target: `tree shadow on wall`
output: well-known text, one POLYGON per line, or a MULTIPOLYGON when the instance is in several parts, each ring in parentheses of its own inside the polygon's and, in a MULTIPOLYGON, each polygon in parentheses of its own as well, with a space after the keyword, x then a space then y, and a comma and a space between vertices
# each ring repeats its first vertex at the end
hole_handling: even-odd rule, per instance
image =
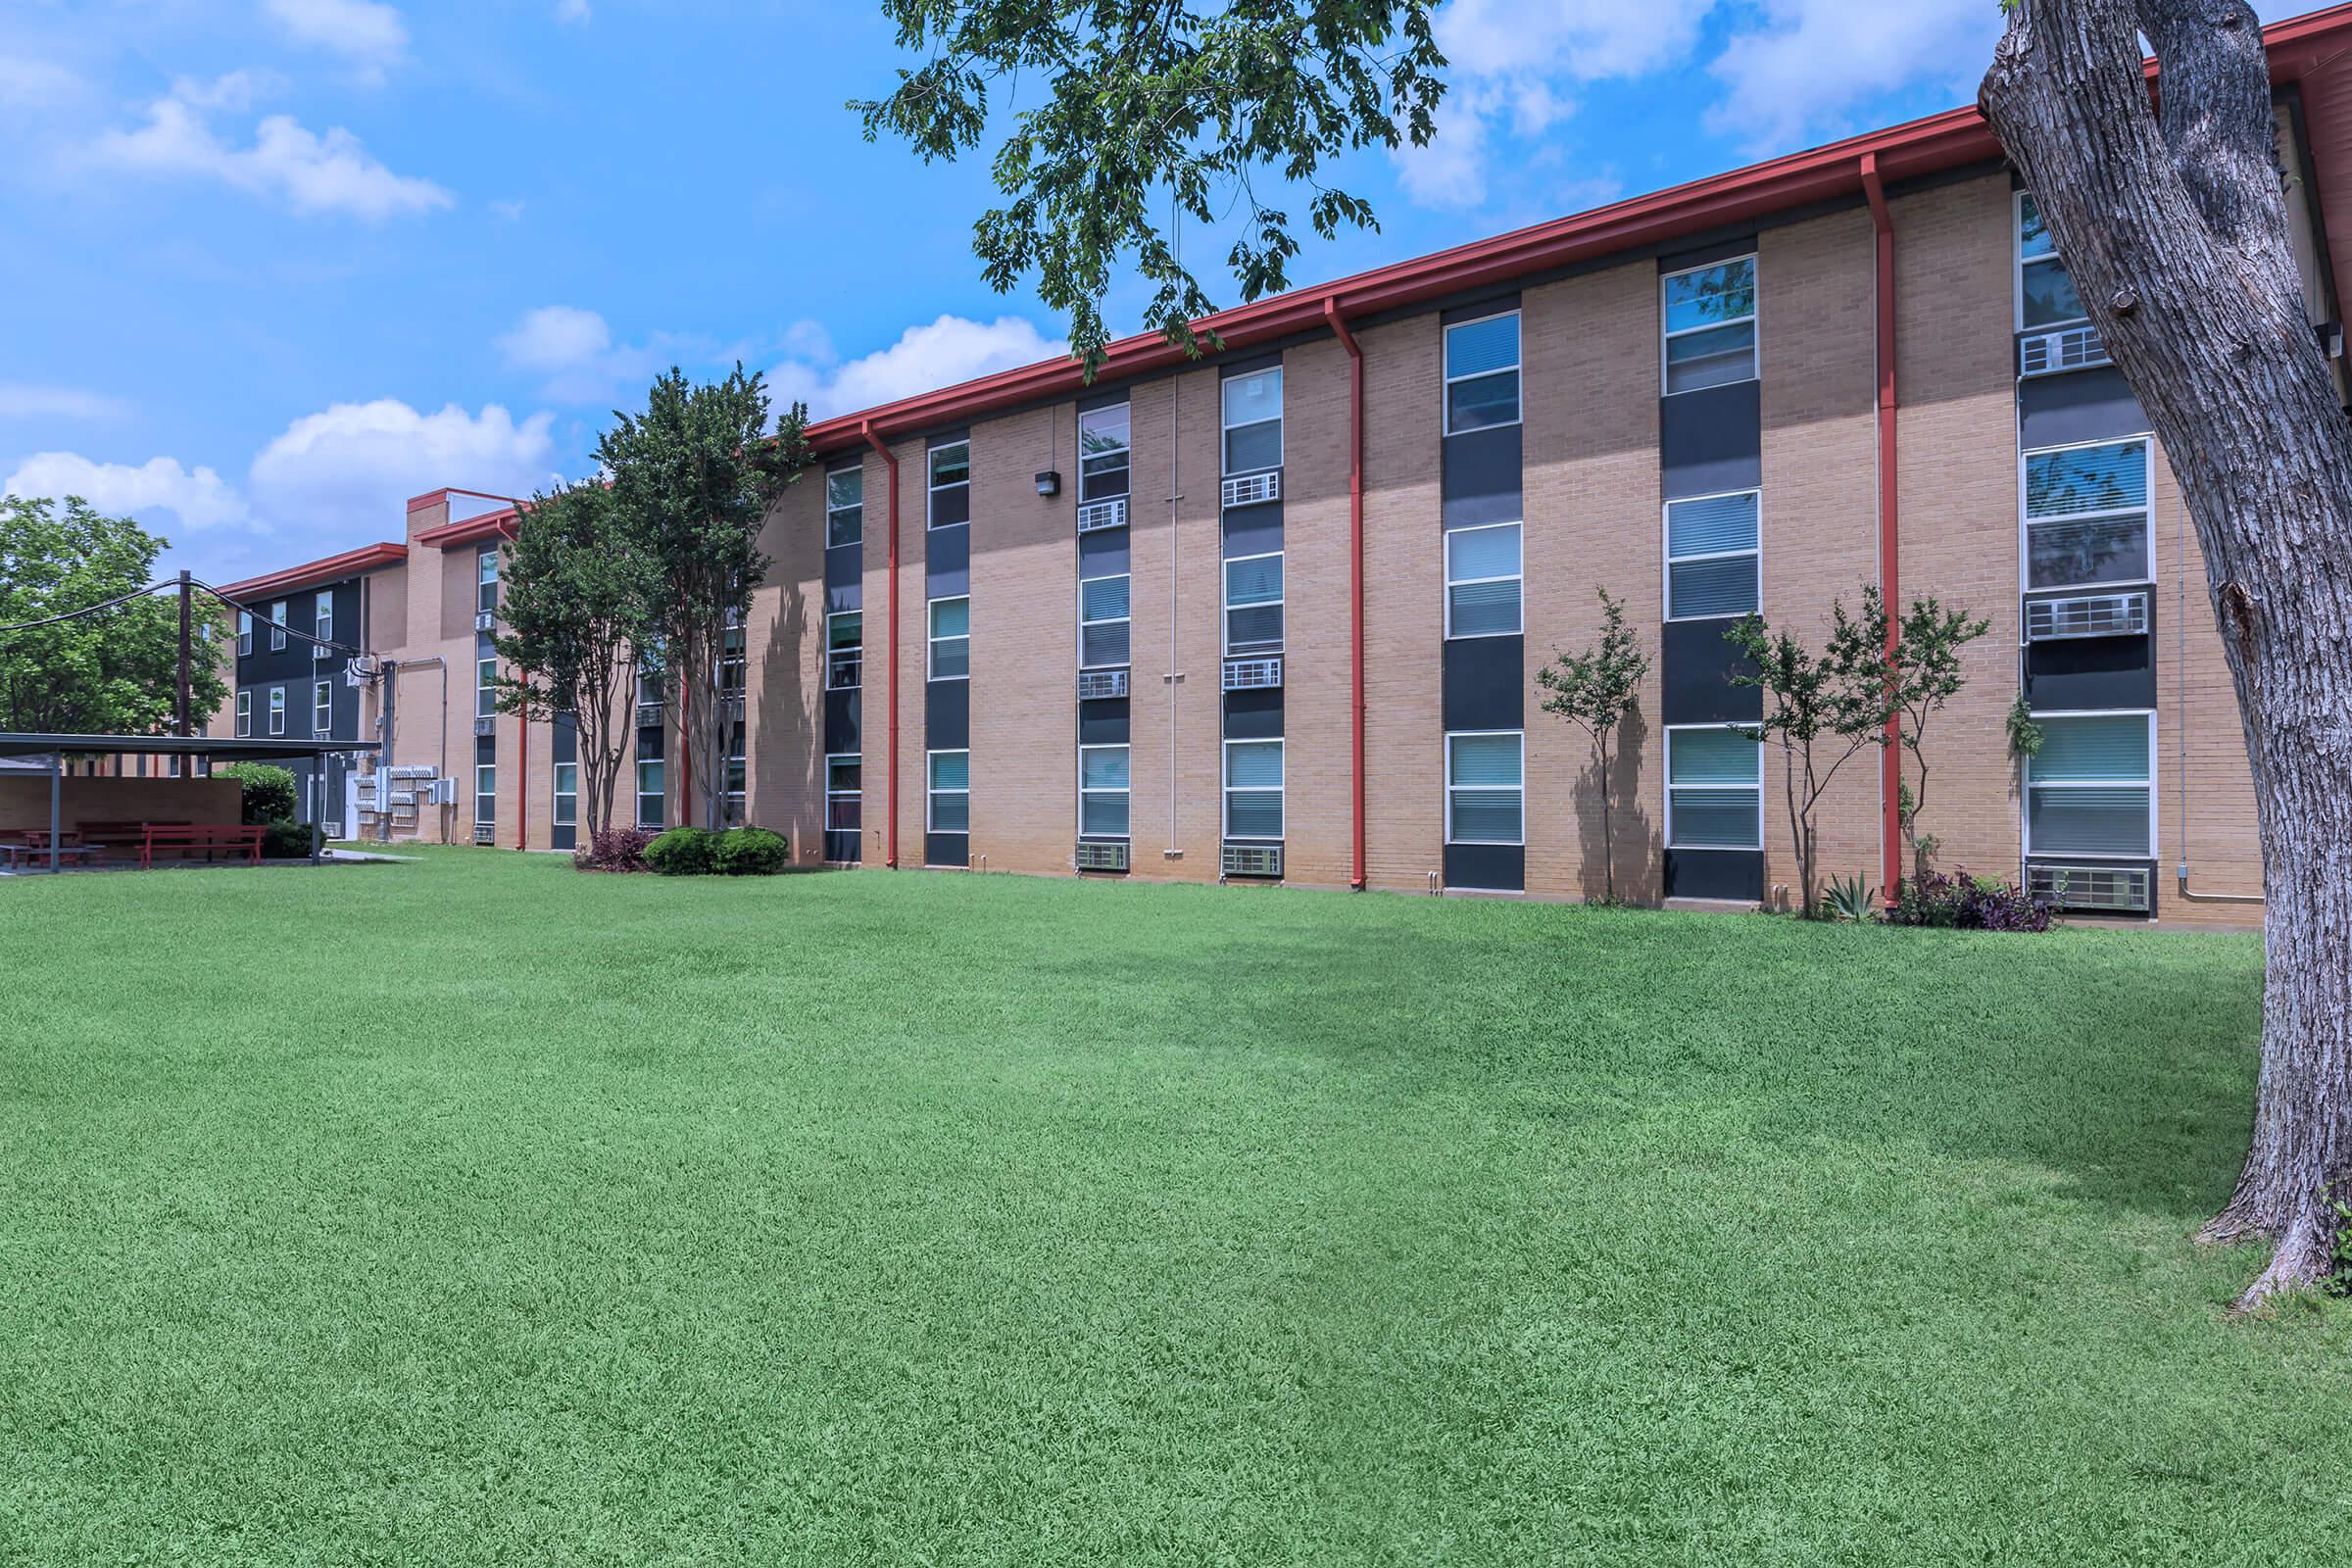
POLYGON ((1608 895, 1606 844, 1613 838, 1615 895, 1629 903, 1656 904, 1662 887, 1663 831, 1651 818, 1640 796, 1642 767, 1651 730, 1639 707, 1628 712, 1613 739, 1607 796, 1610 832, 1604 838, 1602 770, 1595 751, 1589 750, 1571 794, 1579 831, 1579 889, 1585 899, 1597 902, 1608 895))

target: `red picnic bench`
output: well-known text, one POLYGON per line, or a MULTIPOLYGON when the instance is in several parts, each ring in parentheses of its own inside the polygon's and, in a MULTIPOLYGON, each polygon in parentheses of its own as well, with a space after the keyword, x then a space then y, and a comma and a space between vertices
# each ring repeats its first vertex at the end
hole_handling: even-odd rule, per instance
POLYGON ((220 851, 243 850, 250 863, 259 864, 264 829, 259 825, 190 823, 185 821, 83 821, 78 830, 84 842, 94 847, 136 849, 141 869, 151 869, 156 850, 177 850, 187 855, 202 849, 210 861, 220 851))
MULTIPOLYGON (((0 829, 0 863, 19 869, 47 860, 51 858, 49 830, 40 828, 0 829)), ((69 829, 58 833, 55 859, 59 865, 95 861, 99 852, 95 847, 80 843, 77 832, 69 829)))

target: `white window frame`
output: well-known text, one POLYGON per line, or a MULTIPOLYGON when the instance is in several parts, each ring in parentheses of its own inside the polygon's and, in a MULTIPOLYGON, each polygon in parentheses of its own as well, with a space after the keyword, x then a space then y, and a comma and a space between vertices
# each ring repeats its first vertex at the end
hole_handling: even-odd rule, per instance
POLYGON ((636 759, 633 778, 634 788, 633 822, 640 829, 664 827, 666 823, 666 758, 641 758, 636 759), (651 796, 660 803, 658 817, 650 821, 645 816, 645 804, 650 794, 645 788, 645 769, 649 766, 662 769, 662 788, 651 796))
MULTIPOLYGON (((1665 725, 1667 751, 1663 781, 1665 796, 1664 844, 1666 848, 1703 853, 1760 853, 1764 847, 1765 825, 1765 783, 1766 761, 1762 742, 1758 740, 1758 771, 1755 791, 1757 804, 1755 845, 1745 847, 1720 846, 1685 846, 1677 842, 1674 823, 1673 801, 1676 787, 1673 782, 1671 747, 1676 733, 1695 731, 1726 731, 1739 732, 1747 727, 1736 722, 1709 722, 1665 725)), ((1730 789, 1746 787, 1734 785, 1689 786, 1690 788, 1730 789)))
POLYGON ((825 618, 824 678, 826 690, 857 690, 862 685, 862 608, 856 610, 829 612, 825 618), (854 668, 857 679, 842 681, 835 680, 835 658, 840 651, 835 647, 832 636, 834 620, 844 616, 858 616, 859 620, 859 635, 854 668))
POLYGON ((824 473, 825 549, 862 545, 863 468, 861 464, 828 470, 824 473), (835 474, 858 473, 859 498, 856 507, 836 507, 832 501, 831 482, 835 474), (832 518, 838 514, 854 510, 859 514, 858 532, 856 538, 834 542, 832 518))
POLYGON ((1525 846, 1527 818, 1527 754, 1525 729, 1446 730, 1442 750, 1443 822, 1444 844, 1501 848, 1525 846), (1475 785, 1457 786, 1452 779, 1451 758, 1454 741, 1465 738, 1481 738, 1506 735, 1516 738, 1520 744, 1521 776, 1517 789, 1520 799, 1520 828, 1518 838, 1508 841, 1488 839, 1460 840, 1454 836, 1454 798, 1457 793, 1497 794, 1502 792, 1498 787, 1475 785))
POLYGON ((723 754, 720 762, 722 786, 722 817, 725 826, 741 826, 745 823, 748 805, 748 720, 729 723, 722 735, 723 754))
MULTIPOLYGON (((1763 614, 1761 557, 1765 523, 1761 485, 1677 498, 1660 503, 1661 576, 1660 581, 1664 621, 1738 620, 1742 615, 1673 615, 1671 569, 1675 564, 1729 560, 1751 557, 1756 560, 1757 602, 1754 609, 1741 614, 1763 614), (1756 546, 1747 550, 1712 552, 1679 557, 1671 553, 1670 509, 1680 505, 1752 494, 1756 499, 1756 546)), ((2020 482, 2022 487, 2023 466, 2021 462, 2020 482)))
POLYGON ((946 595, 926 602, 926 635, 927 641, 926 681, 969 680, 970 654, 970 595, 946 595), (966 632, 957 636, 940 637, 932 632, 936 606, 952 602, 963 602, 966 607, 966 632), (962 641, 965 645, 965 668, 963 674, 942 676, 936 672, 936 653, 941 642, 962 641))
POLYGON ((972 457, 970 438, 925 447, 926 510, 926 530, 968 525, 970 518, 969 497, 972 457), (964 449, 964 479, 944 485, 934 482, 932 464, 936 453, 960 446, 964 449), (944 491, 961 488, 965 491, 967 499, 966 517, 956 522, 940 523, 934 517, 936 496, 944 491))
POLYGON ((1219 427, 1220 476, 1228 476, 1273 472, 1282 468, 1287 459, 1287 380, 1281 364, 1220 377, 1218 385, 1220 423, 1219 427), (1276 380, 1280 410, 1272 419, 1252 419, 1235 423, 1227 418, 1225 388, 1231 382, 1250 379, 1270 373, 1276 380), (1251 428, 1269 422, 1278 427, 1275 463, 1245 468, 1235 468, 1229 466, 1229 439, 1231 431, 1251 428))
POLYGON ((2027 858, 2047 858, 2082 860, 2137 860, 2143 857, 2123 853, 2036 849, 2032 840, 2032 801, 2034 790, 2061 790, 2073 788, 2144 788, 2148 791, 2148 860, 2161 860, 2159 766, 2159 716, 2155 709, 2037 710, 2031 714, 2036 722, 2047 719, 2142 717, 2146 722, 2148 765, 2146 777, 2088 780, 2070 780, 2037 784, 2033 777, 2034 757, 2027 757, 2024 783, 2020 798, 2020 841, 2027 858))
POLYGON ((1080 579, 1078 587, 1078 645, 1076 653, 1080 670, 1128 668, 1132 663, 1132 635, 1133 572, 1106 572, 1097 577, 1080 579), (1086 588, 1089 583, 1115 579, 1126 580, 1129 587, 1127 615, 1088 619, 1086 612, 1086 588), (1087 660, 1087 631, 1090 627, 1125 624, 1129 631, 1128 658, 1109 663, 1090 663, 1087 660))
POLYGON ((332 729, 332 683, 324 680, 314 681, 313 721, 314 738, 330 736, 332 729))
POLYGON ((254 619, 250 611, 240 609, 237 612, 237 653, 239 657, 250 657, 254 651, 254 619))
POLYGON ((1761 319, 1763 297, 1759 252, 1750 251, 1737 255, 1727 256, 1660 275, 1657 296, 1659 333, 1658 366, 1661 396, 1688 395, 1668 390, 1670 371, 1668 344, 1675 339, 1747 322, 1755 323, 1750 349, 1751 374, 1739 380, 1714 383, 1714 387, 1689 389, 1697 392, 1724 386, 1741 385, 1760 380, 1762 333, 1761 319), (1670 330, 1666 329, 1667 288, 1673 279, 1732 265, 1744 260, 1751 264, 1755 284, 1755 305, 1747 317, 1709 322, 1699 326, 1670 330))
POLYGON ((2141 586, 2153 586, 2157 526, 2155 455, 2156 443, 2152 432, 2142 431, 2094 440, 2063 443, 2020 451, 2017 469, 2018 575, 2020 594, 2084 595, 2141 586), (2126 445, 2136 442, 2143 446, 2145 507, 2064 514, 2035 519, 2028 515, 2028 473, 2032 458, 2067 451, 2126 445), (2142 559, 2148 573, 2135 578, 2037 587, 2032 584, 2031 531, 2034 525, 2097 520, 2136 514, 2142 515, 2144 526, 2142 559))
POLYGON ((319 644, 333 643, 333 625, 334 621, 331 591, 320 591, 315 600, 314 635, 319 644))
POLYGON ((1257 785, 1234 786, 1231 782, 1230 756, 1234 747, 1271 745, 1276 748, 1280 769, 1279 781, 1271 790, 1278 796, 1279 831, 1270 838, 1275 842, 1287 842, 1287 737, 1259 737, 1249 739, 1227 739, 1223 741, 1220 759, 1221 769, 1220 825, 1222 842, 1253 844, 1265 841, 1268 835, 1236 835, 1231 830, 1230 802, 1235 793, 1255 795, 1269 792, 1267 786, 1257 785))
POLYGON ((826 808, 823 832, 862 832, 862 794, 860 770, 860 788, 854 790, 837 790, 833 784, 833 768, 836 763, 855 760, 862 767, 862 752, 825 754, 824 789, 826 808), (834 802, 853 799, 859 802, 859 826, 856 828, 836 828, 832 823, 834 802))
POLYGON ((1243 556, 1222 558, 1220 562, 1220 644, 1223 658, 1254 658, 1269 657, 1286 652, 1288 627, 1287 607, 1288 576, 1286 551, 1278 550, 1243 556), (1270 605, 1282 610, 1283 635, 1272 648, 1253 647, 1246 652, 1236 653, 1231 635, 1231 613, 1236 607, 1230 603, 1230 567, 1239 563, 1274 559, 1282 561, 1282 594, 1273 601, 1257 601, 1239 607, 1245 609, 1263 609, 1270 605))
POLYGON ((1524 424, 1526 392, 1525 381, 1525 319, 1520 306, 1453 321, 1441 321, 1441 415, 1443 435, 1476 431, 1456 432, 1451 424, 1450 389, 1455 382, 1484 378, 1504 373, 1499 368, 1457 375, 1451 373, 1449 365, 1448 334, 1454 329, 1507 317, 1518 318, 1518 354, 1509 369, 1517 378, 1516 415, 1512 419, 1477 426, 1475 430, 1504 429, 1524 424))
POLYGON ((927 834, 938 832, 969 834, 970 756, 968 747, 925 751, 925 830, 927 834), (966 766, 966 785, 960 789, 938 789, 933 783, 933 759, 950 755, 964 756, 966 766), (940 829, 936 827, 934 809, 936 797, 961 795, 965 802, 965 827, 957 829, 940 829))
POLYGON ((2090 322, 2087 314, 2067 319, 2029 327, 2024 320, 2024 279, 2029 266, 2054 265, 2071 272, 2054 249, 2048 257, 2029 260, 2023 254, 2023 207, 2032 198, 2032 192, 2021 189, 2012 193, 2011 244, 2013 268, 2013 330, 2019 333, 2038 334, 2062 331, 2090 322))
POLYGON ((497 711, 495 678, 498 663, 495 658, 476 660, 477 679, 477 697, 475 717, 494 717, 497 711))
POLYGON ((496 545, 477 550, 477 612, 497 610, 500 575, 499 550, 496 545))
POLYGON ((1079 838, 1125 841, 1132 838, 1132 794, 1133 749, 1131 743, 1106 743, 1102 744, 1081 744, 1078 749, 1078 765, 1077 782, 1079 838), (1130 784, 1124 788, 1089 788, 1085 782, 1085 764, 1088 752, 1117 751, 1127 754, 1130 784), (1128 804, 1128 831, 1116 835, 1094 833, 1086 827, 1086 806, 1089 796, 1114 796, 1123 797, 1128 804))
POLYGON ((283 686, 270 687, 270 697, 268 714, 268 735, 274 737, 283 737, 286 733, 286 692, 283 686))
POLYGON ((477 762, 474 766, 474 794, 473 822, 477 825, 496 825, 496 788, 497 764, 477 762))
POLYGON ((578 828, 578 761, 568 762, 558 761, 551 764, 551 788, 550 820, 552 826, 578 828), (564 789, 566 769, 570 772, 571 789, 564 789))
POLYGON ((1525 536, 1523 519, 1449 528, 1445 530, 1444 544, 1445 636, 1446 640, 1476 640, 1481 638, 1523 635, 1525 626, 1525 536), (1452 622, 1453 609, 1452 592, 1455 587, 1504 581, 1518 584, 1518 613, 1515 623, 1507 630, 1456 634, 1452 622), (1503 528, 1519 530, 1521 564, 1519 572, 1498 576, 1458 578, 1453 575, 1452 550, 1457 535, 1492 531, 1503 528))
POLYGON ((715 674, 718 693, 722 699, 742 699, 748 691, 748 630, 731 611, 722 631, 715 674))
POLYGON ((240 689, 236 695, 234 734, 236 738, 250 738, 252 733, 253 693, 251 689, 240 689))
POLYGON ((1078 469, 1076 477, 1077 498, 1080 505, 1131 496, 1133 488, 1132 403, 1120 402, 1079 412, 1077 416, 1077 454, 1078 469), (1086 422, 1090 416, 1108 413, 1115 409, 1127 412, 1129 422, 1127 442, 1121 446, 1097 452, 1088 451, 1085 444, 1086 422), (1115 455, 1125 458, 1126 484, 1114 494, 1090 495, 1087 486, 1088 463, 1115 455))
POLYGON ((282 651, 287 647, 289 605, 287 601, 273 602, 270 618, 271 625, 270 647, 271 652, 282 651))

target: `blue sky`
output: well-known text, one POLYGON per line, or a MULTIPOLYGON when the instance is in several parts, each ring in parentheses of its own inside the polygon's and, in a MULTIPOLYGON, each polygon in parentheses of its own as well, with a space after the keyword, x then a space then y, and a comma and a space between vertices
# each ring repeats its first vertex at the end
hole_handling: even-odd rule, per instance
MULTIPOLYGON (((983 166, 925 167, 898 144, 865 145, 843 100, 887 90, 898 52, 869 0, 761 4, 694 0, 0 0, 0 477, 18 494, 79 493, 171 534, 179 560, 219 581, 401 533, 403 496, 447 484, 514 494, 585 472, 597 426, 667 364, 713 374, 739 357, 823 416, 1055 353, 1062 326, 1026 295, 997 297, 979 280, 968 226, 990 196, 983 166)), ((1970 97, 1998 26, 1996 0, 1452 0, 1440 15, 1454 82, 1435 148, 1355 159, 1343 181, 1374 200, 1383 231, 1309 245, 1294 275, 1310 283, 1937 109, 1970 97)), ((1140 289, 1113 297, 1113 324, 1133 327, 1140 289)))

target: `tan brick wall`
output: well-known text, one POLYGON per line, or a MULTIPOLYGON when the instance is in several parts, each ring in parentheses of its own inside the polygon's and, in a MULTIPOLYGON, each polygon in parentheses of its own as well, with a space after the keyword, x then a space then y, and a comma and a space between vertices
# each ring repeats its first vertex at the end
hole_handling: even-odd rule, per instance
POLYGON ((900 652, 897 692, 901 722, 899 774, 893 791, 889 762, 889 676, 888 466, 876 453, 866 460, 864 625, 865 647, 861 715, 864 843, 862 863, 879 868, 887 863, 887 832, 895 801, 901 867, 918 867, 922 864, 925 804, 923 703, 927 649, 925 619, 926 445, 920 437, 891 443, 900 473, 900 652))
POLYGON ((1652 661, 1636 711, 1621 733, 1611 784, 1618 897, 1654 900, 1662 884, 1663 743, 1659 717, 1658 629, 1662 616, 1656 346, 1658 286, 1655 266, 1644 260, 1530 290, 1523 297, 1527 735, 1527 891, 1541 897, 1598 898, 1604 889, 1598 769, 1588 735, 1543 709, 1537 672, 1560 651, 1582 652, 1600 635, 1599 587, 1623 602, 1628 623, 1652 661))
MULTIPOLYGON (((764 523, 759 547, 772 562, 765 582, 755 590, 746 627, 746 821, 786 835, 796 864, 821 862, 824 783, 823 710, 825 480, 821 468, 811 470, 780 497, 764 523)), ((880 517, 879 509, 867 508, 867 518, 880 517)))
POLYGON ((1368 881, 1375 888, 1420 893, 1443 864, 1443 726, 1441 688, 1444 622, 1440 489, 1441 336, 1434 313, 1380 326, 1358 334, 1366 357, 1366 765, 1368 881))
MULTIPOLYGON (((59 783, 60 825, 69 830, 90 821, 169 820, 210 824, 240 822, 240 787, 233 779, 117 776, 68 775, 59 783)), ((11 771, 0 775, 0 830, 49 827, 51 783, 48 774, 11 771)))
POLYGON ((1349 361, 1335 338, 1292 348, 1284 356, 1285 423, 1284 513, 1286 637, 1284 714, 1286 737, 1286 880, 1302 885, 1345 887, 1352 875, 1352 786, 1350 707, 1349 361))

